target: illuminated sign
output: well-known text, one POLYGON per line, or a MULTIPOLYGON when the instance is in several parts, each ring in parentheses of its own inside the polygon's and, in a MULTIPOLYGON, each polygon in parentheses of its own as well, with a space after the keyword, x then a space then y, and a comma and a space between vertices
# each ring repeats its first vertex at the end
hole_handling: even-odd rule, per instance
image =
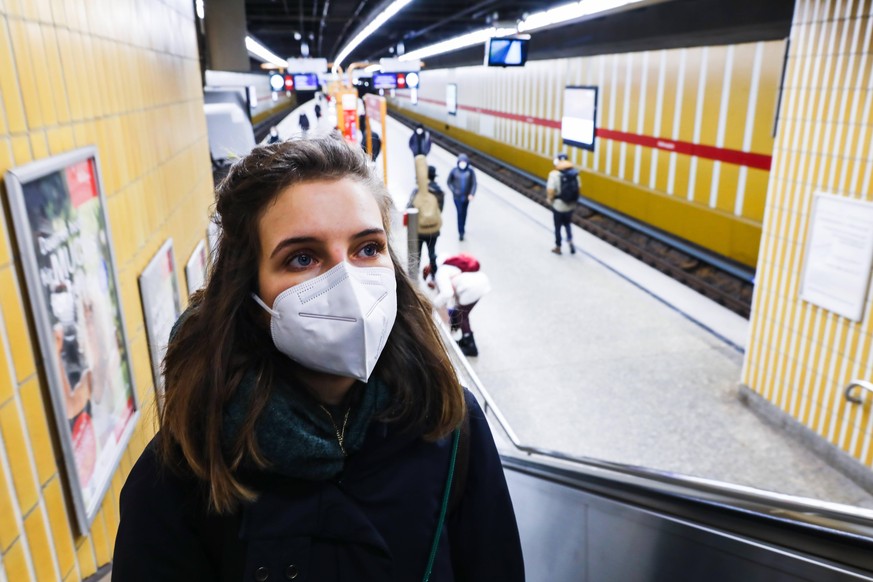
POLYGON ((285 78, 280 73, 274 73, 270 75, 269 81, 271 89, 274 91, 278 91, 282 90, 285 86, 285 78))

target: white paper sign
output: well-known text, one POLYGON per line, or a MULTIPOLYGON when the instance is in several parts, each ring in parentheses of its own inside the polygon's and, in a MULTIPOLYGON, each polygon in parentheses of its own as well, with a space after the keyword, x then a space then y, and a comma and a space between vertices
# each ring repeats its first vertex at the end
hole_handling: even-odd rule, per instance
POLYGON ((862 321, 873 262, 873 203, 825 193, 818 192, 814 195, 810 232, 807 244, 800 296, 804 300, 855 321, 862 321))

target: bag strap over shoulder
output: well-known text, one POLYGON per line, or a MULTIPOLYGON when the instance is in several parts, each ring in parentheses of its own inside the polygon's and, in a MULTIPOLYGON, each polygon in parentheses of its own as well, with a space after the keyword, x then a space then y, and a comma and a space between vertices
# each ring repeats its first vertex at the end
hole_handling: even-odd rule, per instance
POLYGON ((453 431, 453 438, 450 462, 440 514, 426 570, 422 582, 428 582, 432 571, 439 545, 442 530, 447 514, 455 509, 460 502, 466 482, 467 468, 469 464, 469 413, 467 413, 461 425, 453 431))

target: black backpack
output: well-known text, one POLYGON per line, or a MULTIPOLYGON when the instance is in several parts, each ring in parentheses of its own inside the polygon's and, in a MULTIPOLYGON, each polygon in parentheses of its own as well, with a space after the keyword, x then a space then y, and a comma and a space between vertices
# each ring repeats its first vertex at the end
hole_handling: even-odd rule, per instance
POLYGON ((579 190, 580 186, 578 176, 578 171, 571 168, 566 170, 561 171, 561 176, 560 189, 558 193, 558 198, 567 203, 572 203, 577 202, 579 195, 579 190))

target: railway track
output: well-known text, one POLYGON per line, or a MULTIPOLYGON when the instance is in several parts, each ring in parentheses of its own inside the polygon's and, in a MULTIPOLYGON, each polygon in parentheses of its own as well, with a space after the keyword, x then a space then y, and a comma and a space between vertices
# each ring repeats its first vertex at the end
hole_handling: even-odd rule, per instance
MULTIPOLYGON (((750 313, 753 287, 752 283, 648 234, 634 228, 585 204, 584 200, 579 203, 573 217, 574 224, 607 242, 741 316, 748 319, 750 313)), ((456 154, 462 151, 470 157, 472 166, 547 208, 544 180, 534 180, 528 175, 481 154, 431 129, 432 140, 446 150, 456 154)), ((412 120, 392 110, 391 116, 410 127, 416 123, 412 120)))

